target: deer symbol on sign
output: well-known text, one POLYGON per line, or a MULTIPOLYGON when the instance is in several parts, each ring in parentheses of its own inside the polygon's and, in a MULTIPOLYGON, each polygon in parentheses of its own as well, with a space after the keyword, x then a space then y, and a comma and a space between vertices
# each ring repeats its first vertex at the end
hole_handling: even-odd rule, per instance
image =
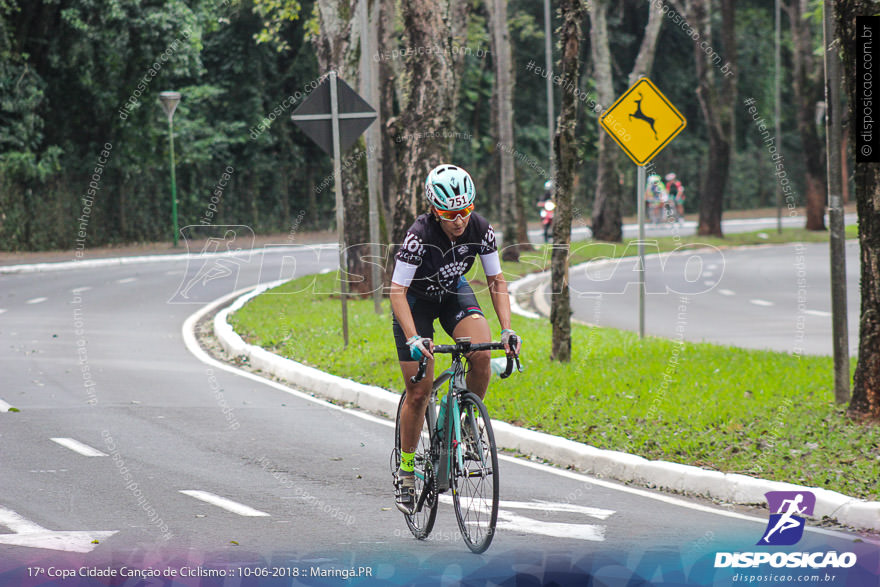
POLYGON ((656 131, 654 128, 655 119, 647 116, 642 112, 641 104, 643 100, 643 96, 641 92, 639 92, 639 99, 635 101, 636 107, 636 111, 628 116, 630 121, 634 118, 641 120, 647 123, 650 127, 655 136, 655 139, 659 139, 658 138, 656 131))

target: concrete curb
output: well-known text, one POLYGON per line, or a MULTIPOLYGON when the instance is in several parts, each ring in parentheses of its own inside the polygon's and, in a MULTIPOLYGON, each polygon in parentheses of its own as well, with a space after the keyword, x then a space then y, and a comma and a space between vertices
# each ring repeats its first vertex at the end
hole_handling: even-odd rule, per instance
MULTIPOLYGON (((826 490, 708 470, 697 467, 662 461, 653 461, 627 453, 605 450, 559 437, 514 426, 503 421, 493 421, 497 446, 546 459, 562 467, 572 467, 594 476, 708 497, 730 503, 753 505, 766 505, 765 493, 769 491, 811 491, 816 497, 814 519, 831 518, 844 525, 880 531, 880 502, 869 502, 826 490)), ((336 400, 353 403, 367 411, 395 415, 400 396, 387 390, 354 382, 278 356, 263 349, 244 342, 228 323, 227 317, 259 294, 284 282, 279 281, 261 285, 236 300, 233 304, 217 313, 214 319, 214 332, 220 344, 231 356, 246 357, 252 366, 303 389, 336 400)))
POLYGON ((179 261, 202 260, 207 258, 240 257, 263 254, 268 251, 295 252, 305 248, 324 249, 336 249, 339 245, 331 244, 314 244, 310 245, 283 245, 233 251, 200 253, 152 254, 67 261, 50 262, 4 265, 0 265, 0 274, 18 274, 48 272, 113 266, 134 265, 149 263, 159 263, 179 261))

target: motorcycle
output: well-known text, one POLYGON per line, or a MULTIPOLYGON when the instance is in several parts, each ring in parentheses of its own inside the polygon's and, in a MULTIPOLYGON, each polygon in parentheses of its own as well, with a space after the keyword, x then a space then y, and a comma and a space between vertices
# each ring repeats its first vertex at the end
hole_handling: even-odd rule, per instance
POLYGON ((538 204, 540 211, 540 215, 544 233, 544 241, 545 243, 549 242, 552 231, 552 224, 555 207, 555 203, 550 200, 547 200, 538 204))

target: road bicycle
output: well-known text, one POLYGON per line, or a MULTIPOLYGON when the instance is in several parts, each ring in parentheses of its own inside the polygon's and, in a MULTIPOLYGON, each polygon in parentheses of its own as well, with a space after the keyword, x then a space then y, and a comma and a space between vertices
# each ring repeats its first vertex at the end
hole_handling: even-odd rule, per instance
MULTIPOLYGON (((452 354, 452 364, 433 383, 422 431, 414 459, 415 491, 413 513, 403 515, 410 530, 417 539, 425 540, 433 529, 440 495, 451 489, 456 516, 462 536, 469 549, 475 553, 482 553, 489 547, 494 536, 498 512, 499 492, 498 456, 490 419, 483 402, 466 388, 465 354, 476 351, 505 350, 502 343, 471 343, 469 338, 458 338, 455 345, 434 345, 432 353, 452 354), (448 391, 438 409, 438 393, 448 382, 448 391)), ((392 475, 396 473, 400 464, 400 416, 405 397, 405 392, 398 406, 395 429, 395 446, 391 458, 392 475)), ((518 356, 507 355, 507 365, 500 377, 507 378, 512 372, 515 360, 517 370, 522 371, 518 356)), ((410 379, 414 384, 424 378, 428 359, 422 359, 418 373, 410 379)), ((519 341, 512 335, 508 346, 515 349, 519 341)))

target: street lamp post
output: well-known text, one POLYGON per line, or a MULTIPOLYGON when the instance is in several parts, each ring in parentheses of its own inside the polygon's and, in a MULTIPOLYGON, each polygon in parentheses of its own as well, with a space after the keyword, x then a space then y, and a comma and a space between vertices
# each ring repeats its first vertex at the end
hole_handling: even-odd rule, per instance
POLYGON ((168 118, 169 128, 170 161, 171 179, 172 207, 173 237, 173 245, 176 249, 178 245, 178 227, 177 208, 176 185, 175 168, 173 126, 173 116, 177 106, 181 98, 181 93, 172 91, 165 91, 160 93, 159 99, 164 110, 168 118))

